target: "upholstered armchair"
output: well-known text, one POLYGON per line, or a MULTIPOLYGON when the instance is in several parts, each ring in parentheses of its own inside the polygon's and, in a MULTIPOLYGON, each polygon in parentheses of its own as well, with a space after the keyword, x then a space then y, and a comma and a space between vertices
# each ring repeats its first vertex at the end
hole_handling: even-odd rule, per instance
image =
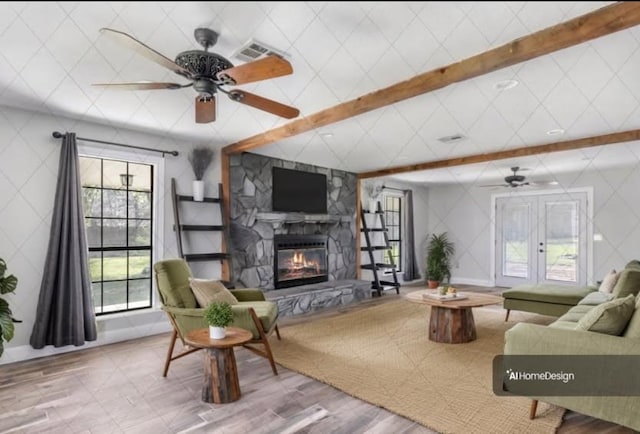
MULTIPOLYGON (((190 268, 184 259, 170 259, 154 263, 154 272, 160 297, 163 305, 162 309, 166 312, 173 327, 163 373, 166 378, 171 361, 182 357, 200 349, 191 348, 183 341, 186 334, 195 329, 208 328, 208 324, 203 318, 204 307, 199 306, 191 288, 189 280, 192 276, 190 268), (174 347, 178 337, 182 341, 183 350, 174 356, 174 347)), ((239 303, 231 306, 234 312, 234 320, 232 326, 249 330, 253 335, 253 339, 243 346, 249 350, 269 360, 273 373, 277 376, 277 370, 268 340, 274 330, 279 340, 280 336, 277 325, 278 309, 276 304, 265 300, 262 290, 255 288, 229 290, 237 299, 239 303), (262 344, 264 349, 257 348, 254 344, 262 344)))

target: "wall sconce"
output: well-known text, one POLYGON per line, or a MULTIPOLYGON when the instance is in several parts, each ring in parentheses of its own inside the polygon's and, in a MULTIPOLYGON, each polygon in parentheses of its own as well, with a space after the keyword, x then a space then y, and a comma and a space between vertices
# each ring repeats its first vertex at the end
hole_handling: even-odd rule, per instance
POLYGON ((125 187, 131 187, 133 183, 133 175, 131 174, 120 174, 121 185, 125 187))

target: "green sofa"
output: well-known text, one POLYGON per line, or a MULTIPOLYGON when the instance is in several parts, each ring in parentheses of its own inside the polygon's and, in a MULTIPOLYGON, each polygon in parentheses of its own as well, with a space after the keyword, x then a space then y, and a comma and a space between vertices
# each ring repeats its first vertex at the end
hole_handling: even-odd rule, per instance
MULTIPOLYGON (((505 333, 504 355, 640 355, 640 298, 637 294, 640 290, 640 262, 631 261, 620 276, 612 294, 603 294, 598 291, 588 295, 554 322, 547 326, 527 323, 518 323, 505 333), (627 322, 623 320, 622 331, 616 335, 593 331, 584 331, 584 322, 579 321, 599 305, 616 303, 621 304, 623 297, 627 299, 626 305, 629 306, 629 296, 635 304, 626 312, 632 316, 627 322)), ((538 400, 546 402, 597 418, 616 423, 640 431, 640 396, 547 396, 533 398, 531 417, 535 417, 535 410, 538 400)))
MULTIPOLYGON (((575 306, 587 295, 598 290, 596 286, 574 287, 563 285, 541 284, 521 285, 503 291, 501 295, 504 299, 503 306, 507 311, 504 321, 508 321, 510 310, 523 311, 558 317, 562 316, 575 306)), ((614 289, 614 293, 626 292, 625 287, 634 285, 640 281, 640 261, 632 259, 621 272, 614 289)))

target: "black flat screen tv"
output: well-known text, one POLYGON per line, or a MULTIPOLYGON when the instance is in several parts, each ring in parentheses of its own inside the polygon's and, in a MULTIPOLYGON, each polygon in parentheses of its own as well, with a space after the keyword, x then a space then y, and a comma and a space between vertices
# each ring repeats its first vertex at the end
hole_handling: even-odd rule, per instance
POLYGON ((326 175, 319 173, 314 173, 282 168, 278 167, 273 167, 272 172, 272 185, 273 189, 272 198, 272 207, 273 211, 289 212, 302 212, 318 214, 327 214, 327 180, 326 175))

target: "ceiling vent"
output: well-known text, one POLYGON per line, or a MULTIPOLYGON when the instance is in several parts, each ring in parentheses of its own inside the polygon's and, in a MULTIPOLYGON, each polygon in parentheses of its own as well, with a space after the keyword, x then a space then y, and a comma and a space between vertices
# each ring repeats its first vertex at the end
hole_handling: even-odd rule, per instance
POLYGON ((449 143, 458 142, 466 139, 466 136, 465 136, 461 134, 454 134, 456 135, 447 136, 436 139, 444 143, 449 143))
POLYGON ((251 38, 250 40, 232 54, 233 57, 245 62, 249 62, 257 60, 270 55, 275 55, 282 58, 289 57, 287 53, 276 49, 266 44, 251 38))

